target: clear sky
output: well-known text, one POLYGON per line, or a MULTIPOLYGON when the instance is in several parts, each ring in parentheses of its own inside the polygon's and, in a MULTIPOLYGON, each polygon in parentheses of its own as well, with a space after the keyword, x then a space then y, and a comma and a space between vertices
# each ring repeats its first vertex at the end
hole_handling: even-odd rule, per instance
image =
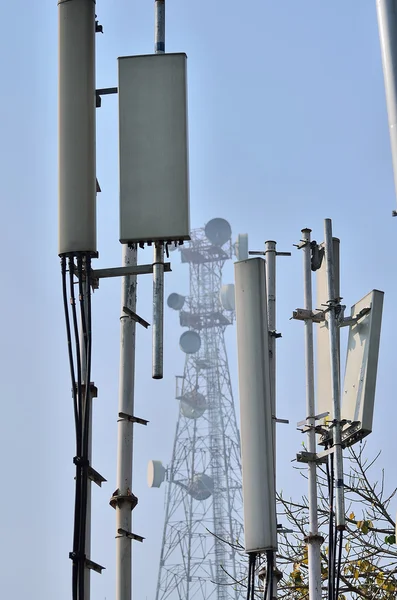
MULTIPOLYGON (((166 51, 184 51, 188 55, 191 194, 191 227, 200 227, 213 217, 224 217, 231 223, 234 237, 241 232, 250 234, 250 249, 261 249, 266 239, 277 239, 278 249, 294 253, 278 262, 278 328, 284 336, 278 342, 278 417, 291 419, 290 426, 278 426, 278 485, 291 492, 292 462, 302 440, 294 424, 305 417, 303 325, 289 320, 293 310, 302 305, 302 255, 293 248, 303 227, 312 227, 315 240, 323 240, 323 218, 332 217, 335 235, 341 238, 342 294, 348 307, 373 288, 386 291, 374 428, 368 451, 383 450, 382 460, 391 481, 394 470, 396 407, 395 396, 397 274, 395 242, 397 223, 391 216, 395 201, 375 6, 375 0, 306 0, 187 2, 167 0, 166 51)), ((71 563, 67 557, 72 545, 74 432, 57 248, 57 10, 55 0, 3 2, 1 14, 0 58, 2 89, 0 96, 2 234, 0 238, 2 262, 0 395, 1 399, 0 444, 2 492, 0 496, 0 597, 65 600, 71 598, 71 563)), ((134 492, 140 499, 134 514, 134 532, 146 537, 144 544, 134 543, 134 597, 144 600, 154 598, 163 520, 164 490, 146 489, 146 465, 150 458, 170 461, 177 409, 174 393, 174 376, 183 373, 183 357, 178 348, 179 329, 177 313, 166 312, 165 378, 160 382, 151 381, 151 333, 139 331, 137 364, 136 415, 151 420, 148 428, 136 428, 134 455, 134 492)), ((119 340, 120 281, 104 281, 93 299, 94 335, 93 378, 100 392, 95 404, 93 465, 109 482, 93 491, 93 560, 107 567, 102 576, 92 574, 92 599, 114 598, 115 514, 107 503, 115 487, 119 340)), ((98 2, 97 13, 105 33, 97 36, 97 87, 117 86, 117 56, 153 52, 153 2, 148 0, 98 2)), ((117 98, 107 96, 97 114, 98 179, 103 190, 98 199, 99 266, 120 266, 121 250, 118 240, 117 98)), ((188 267, 175 262, 165 293, 188 291, 188 267)), ((139 313, 150 322, 151 280, 146 276, 139 283, 139 313)), ((235 330, 228 331, 230 365, 237 400, 235 330)))

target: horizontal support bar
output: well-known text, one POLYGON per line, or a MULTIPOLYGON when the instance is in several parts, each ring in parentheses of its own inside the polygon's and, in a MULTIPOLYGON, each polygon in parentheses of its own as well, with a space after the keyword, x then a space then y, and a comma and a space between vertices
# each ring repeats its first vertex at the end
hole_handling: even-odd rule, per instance
POLYGON ((297 309, 293 312, 292 319, 299 320, 310 320, 315 323, 319 323, 325 320, 325 315, 324 311, 313 311, 305 309, 297 309))
POLYGON ((122 535, 130 539, 137 540, 135 541, 143 542, 145 538, 136 534, 129 532, 121 528, 118 529, 118 534, 121 535, 122 535))
POLYGON ((129 415, 126 413, 120 412, 118 416, 119 416, 119 419, 123 420, 127 420, 133 423, 141 424, 146 426, 147 425, 149 421, 148 421, 144 419, 129 415))
POLYGON ((101 574, 105 567, 102 566, 87 558, 85 560, 85 564, 86 568, 94 571, 100 574, 101 574))
POLYGON ((105 88, 97 89, 96 91, 96 95, 100 96, 105 95, 116 94, 118 93, 118 89, 117 87, 113 87, 111 88, 105 88))
POLYGON ((324 452, 320 457, 320 454, 313 453, 307 452, 301 452, 297 454, 296 459, 297 457, 297 462, 303 463, 307 463, 314 462, 318 464, 321 463, 326 463, 327 461, 327 456, 323 456, 324 452))
POLYGON ((95 483, 96 483, 100 488, 103 482, 104 484, 107 480, 95 470, 90 466, 88 468, 88 475, 89 479, 95 483))
MULTIPOLYGON (((145 265, 140 265, 124 267, 117 267, 104 269, 100 269, 92 270, 91 273, 92 277, 97 279, 104 278, 117 277, 121 277, 130 275, 134 275, 149 274, 153 272, 153 264, 143 264, 145 265)), ((164 263, 164 272, 171 272, 171 263, 164 263)))
POLYGON ((124 306, 123 308, 123 312, 136 322, 141 325, 147 329, 150 325, 151 324, 138 315, 128 307, 124 306))

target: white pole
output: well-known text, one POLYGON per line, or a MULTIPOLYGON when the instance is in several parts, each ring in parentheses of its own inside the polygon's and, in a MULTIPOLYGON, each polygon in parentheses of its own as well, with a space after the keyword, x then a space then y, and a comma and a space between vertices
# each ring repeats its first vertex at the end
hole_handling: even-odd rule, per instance
POLYGON ((395 0, 377 0, 376 3, 381 52, 385 89, 388 118, 395 186, 397 193, 397 6, 395 0))
MULTIPOLYGON (((273 424, 273 434, 274 452, 275 464, 276 462, 276 420, 275 422, 276 413, 276 318, 276 241, 265 241, 267 288, 267 306, 268 318, 269 340, 269 357, 270 379, 270 387, 272 408, 273 424)), ((273 600, 277 599, 277 587, 279 580, 279 576, 276 567, 276 557, 274 557, 273 580, 273 600)), ((275 473, 276 471, 276 464, 275 465, 275 473)))
MULTIPOLYGON (((276 417, 276 339, 275 335, 276 329, 276 241, 266 241, 265 244, 267 284, 267 291, 268 325, 269 329, 270 381, 273 416, 276 417)), ((276 430, 274 420, 274 434, 276 430)))
MULTIPOLYGON (((133 423, 126 417, 134 415, 135 350, 136 322, 124 311, 124 307, 135 313, 137 300, 137 276, 123 276, 122 283, 121 306, 121 337, 120 360, 119 393, 118 445, 117 454, 117 501, 114 505, 116 510, 116 600, 132 600, 132 541, 125 533, 132 533, 132 511, 134 507, 132 491, 133 443, 133 423)), ((123 266, 137 266, 137 248, 123 245, 123 266)))
MULTIPOLYGON (((162 242, 156 242, 154 246, 153 271, 153 314, 152 337, 153 358, 152 359, 152 377, 160 380, 163 376, 163 332, 164 310, 164 246, 162 242)), ((165 4, 164 0, 155 0, 155 53, 160 54, 165 53, 165 4)))
MULTIPOLYGON (((318 529, 317 477, 315 461, 309 461, 308 466, 309 533, 306 538, 308 546, 309 588, 309 600, 321 600, 321 589, 322 585, 321 572, 321 559, 320 550, 323 539, 319 534, 318 529)), ((306 405, 308 433, 307 440, 308 453, 316 454, 315 411, 314 382, 314 360, 313 337, 313 323, 310 318, 305 321, 305 351, 306 373, 306 405)), ((312 287, 310 235, 311 229, 303 229, 302 233, 304 264, 304 309, 312 312, 312 287)))
POLYGON ((333 411, 333 441, 335 456, 335 486, 336 508, 336 528, 342 531, 345 527, 344 485, 343 470, 343 457, 341 439, 341 415, 340 380, 338 346, 338 334, 337 311, 340 305, 339 298, 335 298, 335 290, 333 254, 332 223, 330 219, 325 219, 325 254, 327 278, 328 290, 328 310, 327 315, 329 328, 331 371, 332 397, 333 411))

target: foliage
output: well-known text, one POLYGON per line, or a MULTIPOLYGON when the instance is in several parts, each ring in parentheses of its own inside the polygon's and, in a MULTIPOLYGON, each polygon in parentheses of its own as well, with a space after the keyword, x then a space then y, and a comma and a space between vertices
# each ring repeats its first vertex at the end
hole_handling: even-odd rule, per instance
MULTIPOLYGON (((390 493, 385 492, 384 473, 382 469, 379 481, 371 482, 371 470, 379 455, 372 461, 366 460, 364 456, 365 443, 358 452, 352 448, 345 452, 345 492, 347 523, 343 542, 340 575, 339 600, 394 600, 397 596, 397 550, 395 534, 395 523, 390 514, 390 504, 397 488, 390 493)), ((304 600, 308 598, 308 549, 304 540, 308 530, 308 499, 304 496, 300 501, 286 500, 280 492, 278 496, 279 515, 278 519, 285 529, 280 533, 277 566, 283 574, 283 578, 280 582, 278 598, 288 600, 304 600)), ((318 468, 319 526, 324 542, 321 548, 323 589, 323 598, 327 599, 328 559, 328 527, 330 516, 330 510, 328 496, 328 481, 325 468, 318 468)))

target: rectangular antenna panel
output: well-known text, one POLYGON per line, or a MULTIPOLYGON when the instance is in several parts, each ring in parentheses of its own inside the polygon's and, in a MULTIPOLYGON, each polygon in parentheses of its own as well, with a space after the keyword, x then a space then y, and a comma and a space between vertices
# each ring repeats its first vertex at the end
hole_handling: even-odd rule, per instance
POLYGON ((272 405, 270 389, 270 380, 266 280, 266 263, 261 257, 235 263, 235 287, 239 385, 241 432, 242 475, 243 483, 244 527, 245 549, 247 553, 277 549, 277 534, 275 480, 275 466, 272 405))
POLYGON ((176 241, 190 239, 188 163, 187 82, 186 70, 187 60, 186 54, 159 54, 118 58, 119 74, 118 92, 119 100, 119 150, 120 172, 120 243, 132 243, 162 241, 176 241))
POLYGON ((342 390, 342 418, 353 422, 344 427, 342 434, 343 445, 349 446, 371 433, 372 428, 380 336, 384 293, 378 290, 374 290, 352 307, 350 316, 355 317, 364 309, 371 308, 369 312, 349 327, 348 349, 347 353, 344 383, 342 390))
MULTIPOLYGON (((318 323, 316 330, 317 335, 316 354, 317 387, 316 408, 316 413, 321 414, 329 412, 332 420, 333 407, 332 402, 331 367, 329 339, 328 320, 318 323)), ((326 261, 324 255, 320 269, 316 271, 317 283, 317 304, 315 308, 319 310, 326 310, 328 299, 328 292, 326 266, 326 261)), ((336 297, 340 297, 340 240, 333 237, 334 284, 336 297)), ((340 336, 338 330, 338 345, 340 349, 340 336)))

